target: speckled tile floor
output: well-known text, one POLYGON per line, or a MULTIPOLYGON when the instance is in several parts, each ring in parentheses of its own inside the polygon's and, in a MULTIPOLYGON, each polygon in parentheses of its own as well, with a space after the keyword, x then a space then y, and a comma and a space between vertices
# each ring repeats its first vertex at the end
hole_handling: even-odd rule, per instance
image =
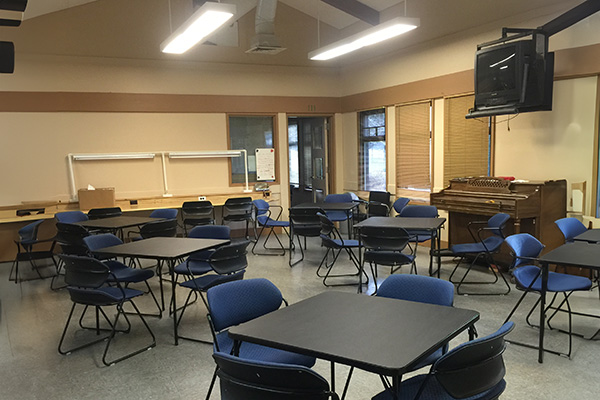
MULTIPOLYGON (((169 317, 147 319, 157 337, 157 347, 110 367, 101 366, 102 344, 62 356, 56 349, 71 305, 67 291, 50 291, 50 279, 25 282, 19 285, 7 281, 11 263, 0 264, 0 292, 1 308, 0 331, 0 399, 95 399, 105 397, 134 399, 203 399, 213 372, 212 346, 184 340, 177 346, 173 346, 172 321, 169 317)), ((507 387, 502 399, 597 399, 600 393, 600 342, 574 337, 572 359, 546 354, 544 364, 538 364, 535 350, 509 344, 505 354, 507 387)), ((289 302, 293 303, 326 290, 356 291, 356 287, 338 287, 331 289, 324 287, 315 272, 324 251, 315 240, 309 242, 307 259, 290 270, 287 256, 250 256, 246 278, 265 277, 276 284, 289 302)), ((482 314, 476 326, 481 336, 491 333, 500 326, 521 293, 514 290, 507 296, 455 296, 455 306, 477 310, 482 314)), ((351 400, 369 399, 382 389, 379 377, 358 370, 353 377, 347 398, 351 400)), ((210 339, 205 307, 198 302, 187 312, 181 328, 182 334, 210 339)), ((530 297, 513 318, 517 326, 509 338, 535 343, 538 332, 525 324, 524 317, 536 296, 530 297)), ((592 292, 574 295, 572 302, 575 309, 600 312, 600 301, 596 289, 592 292)), ((114 345, 128 347, 145 339, 140 323, 134 320, 132 334, 119 336, 114 345)), ((600 328, 600 319, 574 318, 574 329, 588 335, 600 328)), ((565 350, 567 345, 567 335, 554 330, 546 333, 547 346, 565 350)), ((348 367, 337 365, 337 389, 341 389, 348 367)), ((421 249, 418 257, 420 274, 426 273, 428 257, 421 249)), ((329 363, 319 360, 314 369, 329 378, 329 363)), ((443 263, 442 278, 447 278, 454 265, 449 261, 443 263)), ((151 298, 143 298, 137 303, 143 310, 151 310, 151 298)), ((340 255, 338 268, 349 267, 348 258, 340 255)), ((452 342, 452 346, 468 339, 465 332, 452 342)), ((566 318, 557 316, 556 326, 566 326, 566 318)), ((381 267, 379 280, 384 279, 389 269, 381 267)), ((214 390, 212 399, 219 399, 218 390, 214 390)), ((369 337, 364 337, 365 345, 369 344, 369 337)), ((179 289, 183 298, 185 289, 179 289)))

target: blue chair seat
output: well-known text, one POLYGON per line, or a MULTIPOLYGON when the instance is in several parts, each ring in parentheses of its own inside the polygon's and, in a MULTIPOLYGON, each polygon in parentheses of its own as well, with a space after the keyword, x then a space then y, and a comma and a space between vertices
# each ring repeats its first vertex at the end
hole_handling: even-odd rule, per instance
MULTIPOLYGON (((591 288, 592 283, 590 279, 585 277, 558 273, 553 272, 549 272, 548 283, 548 292, 568 292, 576 290, 587 290, 591 288)), ((530 290, 541 292, 541 283, 540 270, 538 267, 531 265, 526 265, 514 270, 513 274, 519 285, 523 285, 523 288, 528 288, 532 281, 535 280, 530 290)))
MULTIPOLYGON (((259 345, 251 343, 243 342, 240 347, 239 357, 244 359, 259 360, 266 362, 272 362, 276 363, 300 365, 308 367, 312 367, 315 363, 316 359, 312 357, 259 345)), ((216 335, 218 343, 218 347, 219 351, 229 354, 233 348, 233 341, 229 336, 227 330, 216 335)))
POLYGON ((111 277, 106 280, 110 282, 116 280, 122 282, 130 283, 134 283, 143 282, 153 277, 155 273, 151 270, 147 269, 138 269, 130 268, 118 261, 112 260, 108 260, 103 263, 108 266, 110 271, 114 276, 114 278, 111 277))
POLYGON ((181 283, 179 285, 186 288, 193 290, 200 290, 205 291, 213 287, 223 283, 237 280, 242 279, 245 271, 243 270, 234 274, 222 275, 217 274, 203 275, 198 277, 181 283))
MULTIPOLYGON (((435 378, 430 377, 429 381, 418 400, 454 400, 456 399, 447 393, 435 378)), ((414 399, 427 375, 419 375, 401 383, 398 399, 414 399)), ((495 399, 505 390, 506 382, 503 378, 498 384, 487 391, 479 394, 462 399, 463 400, 472 400, 495 399)), ((392 395, 389 391, 385 391, 372 398, 372 400, 384 400, 393 399, 392 395)))
POLYGON ((492 236, 484 240, 485 245, 481 242, 474 243, 458 244, 451 247, 451 251, 456 255, 469 254, 486 253, 486 246, 489 251, 493 251, 499 247, 503 242, 504 238, 497 236, 492 236))
POLYGON ((358 248, 359 246, 359 241, 357 240, 352 240, 332 239, 324 235, 321 235, 321 238, 326 240, 332 245, 334 245, 331 247, 344 248, 358 248))
POLYGON ((212 268, 208 262, 199 260, 189 260, 186 262, 181 263, 174 268, 174 272, 177 274, 186 275, 202 275, 212 271, 212 268))
POLYGON ((69 290, 72 299, 76 300, 80 304, 95 306, 100 306, 113 305, 119 303, 124 300, 129 300, 144 294, 142 291, 129 288, 110 287, 106 286, 95 289, 87 289, 74 287, 70 287, 69 290))
POLYGON ((264 215, 260 215, 262 216, 258 216, 257 220, 260 224, 261 225, 267 227, 289 227, 289 221, 283 221, 275 220, 271 218, 264 215))

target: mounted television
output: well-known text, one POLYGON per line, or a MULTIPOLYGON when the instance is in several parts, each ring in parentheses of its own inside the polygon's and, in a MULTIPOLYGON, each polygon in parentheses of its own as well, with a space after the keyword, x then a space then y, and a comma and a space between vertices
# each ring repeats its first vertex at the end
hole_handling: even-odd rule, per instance
POLYGON ((466 117, 471 118, 495 115, 512 114, 543 110, 551 110, 554 62, 554 53, 547 53, 543 56, 537 53, 533 40, 521 40, 482 48, 477 51, 475 58, 475 104, 466 117))

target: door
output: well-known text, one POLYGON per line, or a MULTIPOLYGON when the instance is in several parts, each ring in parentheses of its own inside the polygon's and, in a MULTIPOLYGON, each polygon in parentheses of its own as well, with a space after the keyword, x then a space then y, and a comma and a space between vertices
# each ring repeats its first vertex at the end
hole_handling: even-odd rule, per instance
POLYGON ((321 202, 327 194, 328 181, 327 147, 328 125, 328 117, 289 117, 288 121, 290 176, 290 193, 292 206, 305 202, 321 202))

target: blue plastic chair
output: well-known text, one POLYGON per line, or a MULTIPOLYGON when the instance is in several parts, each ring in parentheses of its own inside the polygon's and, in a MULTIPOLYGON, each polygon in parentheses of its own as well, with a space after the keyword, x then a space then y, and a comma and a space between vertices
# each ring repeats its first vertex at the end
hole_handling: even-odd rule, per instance
POLYGON ((411 199, 403 197, 398 197, 394 202, 392 206, 396 213, 399 215, 403 208, 407 206, 411 199))
MULTIPOLYGON (((545 246, 527 232, 508 236, 505 241, 512 251, 515 257, 513 265, 513 273, 517 289, 522 290, 523 294, 509 314, 505 321, 510 319, 528 293, 541 293, 541 269, 533 264, 545 246)), ((550 321, 558 311, 567 312, 569 321, 569 351, 565 354, 551 350, 544 349, 551 353, 570 357, 572 346, 572 313, 568 298, 575 291, 588 291, 592 285, 591 279, 579 276, 564 274, 549 271, 547 291, 555 293, 552 300, 547 306, 545 312, 551 309, 555 310, 547 321, 548 325, 551 329, 550 321), (564 297, 563 301, 556 307, 552 307, 558 293, 562 293, 564 297), (567 307, 567 310, 560 309, 564 303, 567 307)), ((529 318, 542 299, 538 298, 526 317, 527 323, 532 327, 529 318)))
POLYGON ((457 294, 487 295, 494 294, 500 294, 505 295, 509 293, 511 289, 506 279, 501 271, 495 272, 495 262, 492 255, 499 252, 501 246, 504 241, 503 229, 510 216, 504 213, 497 213, 486 221, 473 221, 469 223, 468 229, 475 242, 462 244, 453 245, 451 248, 452 253, 460 258, 449 278, 450 281, 457 284, 457 294), (498 276, 501 277, 506 287, 506 291, 499 293, 461 293, 461 289, 462 285, 475 284, 495 284, 498 280, 498 276), (465 281, 465 279, 477 261, 481 256, 484 260, 488 268, 492 271, 494 277, 494 281, 465 281), (459 282, 453 281, 452 278, 463 260, 469 256, 474 258, 459 282), (482 226, 475 232, 472 230, 477 226, 482 226))
MULTIPOLYGON (((326 287, 335 286, 357 285, 359 282, 342 283, 332 284, 327 283, 328 278, 334 278, 354 276, 358 276, 363 273, 358 256, 354 253, 354 249, 360 250, 360 244, 358 240, 344 239, 332 221, 324 214, 318 213, 320 221, 321 227, 320 235, 323 247, 327 249, 325 254, 316 272, 319 277, 323 278, 323 283, 326 287), (331 274, 333 267, 343 249, 346 252, 353 264, 357 268, 357 273, 347 274, 331 274), (328 271, 324 274, 319 273, 324 266, 328 271), (330 253, 333 257, 332 261, 328 263, 330 253)), ((368 276, 365 272, 366 281, 363 283, 368 284, 368 276)))
MULTIPOLYGON (((285 302, 281 293, 275 285, 266 279, 260 278, 256 279, 242 280, 222 284, 207 290, 207 299, 209 312, 208 318, 213 336, 213 345, 215 353, 219 352, 232 354, 234 342, 228 335, 228 329, 233 326, 238 325, 279 309, 285 302)), ((239 355, 241 359, 297 365, 312 367, 315 363, 315 358, 307 356, 250 343, 243 342, 239 349, 239 355)), ((215 381, 217 371, 216 369, 208 391, 207 399, 209 398, 215 381)))
POLYGON ((280 228, 285 232, 289 240, 289 232, 288 230, 290 225, 289 221, 279 221, 283 210, 282 206, 276 205, 272 206, 266 201, 262 199, 253 200, 256 218, 255 220, 261 228, 258 234, 257 240, 254 243, 252 249, 252 253, 256 255, 285 255, 285 247, 278 237, 274 229, 276 228, 280 228), (255 252, 255 248, 265 229, 270 229, 263 243, 263 248, 266 250, 280 250, 276 253, 270 253, 266 252, 260 253, 255 252), (279 248, 268 247, 267 244, 272 234, 274 236, 279 245, 279 248), (272 207, 276 208, 279 210, 275 218, 272 218, 272 207))
POLYGON ((64 355, 106 340, 102 361, 104 365, 109 366, 154 347, 156 343, 154 334, 144 319, 133 299, 142 296, 144 292, 127 287, 127 282, 121 282, 105 263, 90 257, 60 255, 61 259, 65 265, 65 280, 68 285, 68 290, 73 304, 60 340, 58 348, 59 353, 64 355), (152 341, 141 348, 114 359, 108 359, 109 349, 116 332, 129 333, 131 326, 123 308, 125 303, 130 303, 151 337, 152 341), (82 324, 83 316, 78 320, 81 328, 95 331, 94 340, 81 344, 69 349, 62 348, 74 312, 77 305, 84 306, 83 314, 90 307, 96 307, 96 327, 87 327, 82 324), (99 315, 102 315, 110 327, 109 334, 98 338, 99 332, 106 329, 99 326, 99 315), (117 313, 112 322, 101 308, 115 305, 117 313), (117 330, 118 322, 122 315, 128 325, 126 330, 117 330))
MULTIPOLYGON (((162 317, 162 309, 149 284, 147 281, 155 275, 154 271, 148 269, 130 268, 123 263, 113 259, 108 259, 100 257, 95 257, 105 262, 103 263, 110 269, 111 277, 127 286, 134 283, 144 283, 154 302, 158 310, 158 314, 143 314, 160 318, 162 317)), ((123 243, 120 238, 109 232, 104 234, 92 235, 84 237, 83 240, 90 251, 90 254, 97 250, 107 247, 119 245, 123 243)))
POLYGON ((588 230, 583 223, 577 219, 573 217, 568 217, 554 221, 563 235, 566 243, 573 242, 573 238, 584 232, 588 230))
POLYGON ((40 273, 39 269, 49 267, 45 264, 41 265, 36 262, 39 260, 48 259, 52 261, 52 265, 56 268, 53 276, 57 275, 59 271, 59 267, 54 257, 55 238, 42 239, 38 239, 38 231, 39 227, 45 220, 37 220, 19 229, 18 233, 19 239, 15 241, 17 249, 17 253, 10 270, 9 277, 9 281, 13 281, 17 284, 23 281, 34 279, 44 279, 45 277, 40 273), (25 279, 21 278, 19 267, 19 262, 26 262, 30 263, 32 270, 36 272, 37 278, 25 279), (41 250, 36 250, 37 245, 50 242, 52 243, 49 249, 41 250))
MULTIPOLYGON (((514 329, 513 322, 507 322, 497 331, 490 335, 464 343, 454 348, 435 362, 429 373, 415 376, 401 383, 401 389, 397 398, 403 400, 453 400, 457 399, 474 400, 491 400, 496 399, 504 392, 506 385, 504 378, 506 372, 503 357, 503 353, 506 347, 504 337, 514 329)), ((394 398, 393 393, 388 389, 375 396, 372 400, 390 400, 394 398)))
POLYGON ((85 221, 89 219, 87 215, 84 212, 76 210, 78 211, 70 211, 60 212, 55 214, 55 218, 57 222, 66 223, 73 223, 85 221))
MULTIPOLYGON (((325 197, 324 202, 327 203, 352 203, 353 201, 352 196, 348 193, 343 193, 341 194, 330 194, 325 197)), ((348 214, 344 211, 332 210, 330 211, 326 211, 325 213, 330 220, 334 222, 340 222, 345 221, 353 217, 351 214, 348 214)))
MULTIPOLYGON (((434 277, 402 274, 403 275, 392 275, 386 278, 379 287, 376 296, 438 305, 452 307, 454 299, 454 287, 452 283, 434 277)), ((448 347, 447 345, 438 350, 427 358, 411 368, 411 370, 415 370, 431 364, 445 353, 447 352, 448 347)))
POLYGON ((149 216, 149 217, 153 218, 172 219, 176 219, 178 214, 178 210, 176 209, 154 209, 149 216))

